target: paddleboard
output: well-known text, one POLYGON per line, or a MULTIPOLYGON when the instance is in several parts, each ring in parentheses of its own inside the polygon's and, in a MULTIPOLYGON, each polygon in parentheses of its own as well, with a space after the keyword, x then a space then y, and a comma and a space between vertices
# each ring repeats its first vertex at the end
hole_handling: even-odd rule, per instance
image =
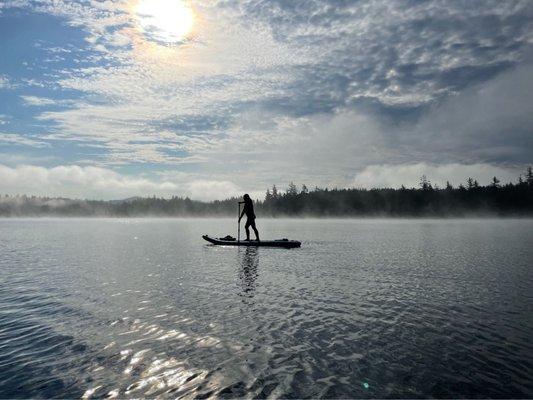
POLYGON ((293 248, 301 246, 301 242, 293 240, 283 239, 277 240, 259 241, 251 240, 253 241, 240 240, 242 241, 232 240, 226 240, 217 238, 213 238, 207 235, 202 235, 203 239, 215 245, 236 246, 257 246, 272 247, 293 248))

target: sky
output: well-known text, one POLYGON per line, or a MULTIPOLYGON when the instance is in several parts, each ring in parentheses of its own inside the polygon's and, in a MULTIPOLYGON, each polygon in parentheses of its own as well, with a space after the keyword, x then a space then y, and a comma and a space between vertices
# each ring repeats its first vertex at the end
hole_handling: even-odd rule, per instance
POLYGON ((201 200, 221 199, 247 192, 260 199, 273 184, 284 190, 291 181, 311 187, 416 187, 422 174, 441 187, 448 180, 456 185, 472 176, 485 185, 495 175, 504 182, 513 181, 533 162, 533 0, 399 0, 395 1, 331 0, 130 0, 126 1, 0 0, 0 192, 98 199, 117 199, 135 196, 186 196, 201 200))

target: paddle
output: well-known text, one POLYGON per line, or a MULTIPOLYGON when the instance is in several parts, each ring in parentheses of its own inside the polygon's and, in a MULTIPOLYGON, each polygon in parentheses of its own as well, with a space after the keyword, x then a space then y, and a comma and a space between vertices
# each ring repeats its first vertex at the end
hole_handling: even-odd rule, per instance
POLYGON ((240 215, 241 211, 240 207, 241 202, 238 202, 238 242, 240 242, 240 215))

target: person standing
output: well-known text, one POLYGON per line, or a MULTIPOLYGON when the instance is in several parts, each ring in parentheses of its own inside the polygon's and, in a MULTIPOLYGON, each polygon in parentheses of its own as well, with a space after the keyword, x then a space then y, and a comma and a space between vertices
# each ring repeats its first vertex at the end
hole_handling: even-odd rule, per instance
POLYGON ((238 203, 245 203, 241 214, 239 217, 239 223, 244 215, 246 215, 247 219, 245 226, 246 236, 246 240, 249 241, 250 239, 250 233, 249 229, 251 226, 254 231, 257 241, 260 241, 258 231, 256 227, 255 221, 256 217, 254 211, 253 204, 252 200, 248 194, 244 194, 243 199, 244 201, 238 203))

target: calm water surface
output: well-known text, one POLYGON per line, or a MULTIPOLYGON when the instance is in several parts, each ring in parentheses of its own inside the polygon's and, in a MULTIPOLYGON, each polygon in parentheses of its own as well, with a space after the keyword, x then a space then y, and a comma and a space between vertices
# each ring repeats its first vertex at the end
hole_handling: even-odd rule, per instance
POLYGON ((257 220, 263 238, 288 237, 303 240, 302 249, 214 247, 201 240, 201 234, 235 235, 236 224, 233 220, 122 219, 0 219, 0 398, 57 397, 220 397, 298 398, 381 397, 533 397, 533 220, 257 220))

